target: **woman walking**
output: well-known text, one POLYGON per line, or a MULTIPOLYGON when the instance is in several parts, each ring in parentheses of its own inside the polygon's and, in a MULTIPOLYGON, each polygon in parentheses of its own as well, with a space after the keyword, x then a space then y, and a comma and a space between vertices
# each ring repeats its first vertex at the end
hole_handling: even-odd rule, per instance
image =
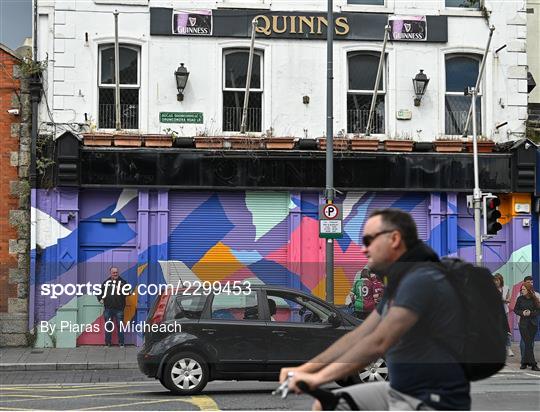
POLYGON ((540 308, 540 300, 537 298, 531 285, 524 282, 521 288, 521 296, 518 297, 513 311, 520 317, 519 326, 520 332, 525 345, 524 355, 521 361, 520 369, 526 369, 527 366, 531 366, 532 371, 540 371, 537 365, 534 354, 534 340, 538 325, 538 315, 540 308))
MULTIPOLYGON (((496 273, 493 277, 494 282, 497 288, 501 294, 503 304, 505 311, 506 316, 508 317, 509 309, 509 305, 511 297, 511 292, 508 286, 504 286, 504 278, 500 273, 496 273)), ((507 341, 507 356, 511 357, 515 356, 511 348, 511 336, 512 336, 510 332, 508 332, 507 341)))

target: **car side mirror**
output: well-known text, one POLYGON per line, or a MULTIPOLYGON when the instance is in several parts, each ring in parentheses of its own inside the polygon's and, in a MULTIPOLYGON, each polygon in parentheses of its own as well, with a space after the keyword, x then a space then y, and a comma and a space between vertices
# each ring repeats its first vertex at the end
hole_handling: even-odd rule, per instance
POLYGON ((337 314, 333 313, 329 316, 328 321, 332 326, 336 328, 340 326, 341 326, 341 320, 338 316, 337 314))

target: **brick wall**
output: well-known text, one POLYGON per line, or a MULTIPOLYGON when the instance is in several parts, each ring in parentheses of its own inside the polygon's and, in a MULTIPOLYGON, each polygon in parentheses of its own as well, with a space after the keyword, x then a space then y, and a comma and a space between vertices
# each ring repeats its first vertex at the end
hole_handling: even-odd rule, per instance
POLYGON ((0 250, 0 346, 26 345, 28 326, 28 291, 29 221, 29 195, 28 174, 30 143, 31 110, 28 97, 28 93, 24 91, 27 81, 20 77, 19 60, 6 50, 0 47, 0 250), (8 113, 8 109, 19 109, 18 115, 8 113))

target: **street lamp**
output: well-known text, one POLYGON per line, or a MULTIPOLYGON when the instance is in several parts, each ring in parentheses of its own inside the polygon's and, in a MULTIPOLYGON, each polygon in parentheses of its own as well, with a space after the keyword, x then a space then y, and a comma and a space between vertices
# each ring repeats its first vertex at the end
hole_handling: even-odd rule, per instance
POLYGON ((419 107, 422 98, 425 93, 428 84, 430 79, 425 75, 422 69, 420 69, 420 72, 416 74, 416 76, 412 79, 415 93, 416 96, 414 100, 414 105, 419 107))
POLYGON ((177 97, 178 102, 182 102, 184 97, 183 92, 186 86, 188 79, 190 73, 188 71, 186 67, 184 67, 184 63, 180 63, 180 67, 175 71, 175 75, 178 92, 177 97))

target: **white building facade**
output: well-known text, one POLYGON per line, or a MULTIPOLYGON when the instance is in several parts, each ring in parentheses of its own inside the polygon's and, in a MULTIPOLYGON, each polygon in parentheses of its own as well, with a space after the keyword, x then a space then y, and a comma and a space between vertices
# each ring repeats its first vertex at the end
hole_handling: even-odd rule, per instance
MULTIPOLYGON (((262 14, 255 42, 256 53, 251 88, 249 130, 257 135, 272 128, 274 136, 321 137, 326 127, 326 83, 325 0, 288 1, 280 0, 208 1, 114 0, 56 1, 38 0, 38 59, 49 60, 45 83, 47 104, 42 104, 41 123, 77 124, 104 131, 114 129, 114 88, 113 77, 114 9, 119 11, 119 26, 122 118, 123 128, 151 134, 173 130, 184 136, 234 134, 238 132, 245 82, 251 18, 262 14), (212 33, 175 34, 174 17, 181 16, 205 16, 212 33), (202 123, 171 125, 160 121, 161 112, 202 113, 202 123), (190 73, 182 102, 178 102, 174 72, 182 62, 190 73)), ((389 41, 388 45, 372 134, 390 137, 410 137, 419 141, 431 141, 446 135, 460 135, 471 98, 463 96, 463 87, 475 83, 491 26, 495 29, 487 57, 478 106, 481 134, 500 142, 524 137, 527 111, 526 1, 456 0, 335 0, 336 33, 334 47, 334 131, 350 135, 364 132, 387 17, 414 16, 425 19, 426 40, 416 41, 389 41), (413 79, 420 69, 431 79, 419 107, 414 106, 413 79), (407 113, 411 120, 398 120, 398 111, 407 113)))

